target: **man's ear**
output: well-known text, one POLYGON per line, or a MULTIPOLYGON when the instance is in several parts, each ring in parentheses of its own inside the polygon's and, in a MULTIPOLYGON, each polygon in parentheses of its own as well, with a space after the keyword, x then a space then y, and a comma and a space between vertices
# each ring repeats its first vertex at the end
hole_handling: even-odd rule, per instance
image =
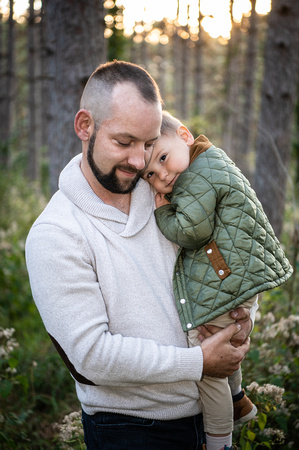
POLYGON ((85 109, 80 109, 77 113, 75 117, 74 124, 74 128, 76 133, 80 140, 84 141, 88 141, 92 133, 93 121, 93 120, 90 113, 85 109))
POLYGON ((178 127, 176 131, 177 135, 186 142, 186 144, 190 146, 191 145, 194 143, 194 139, 193 136, 187 128, 183 125, 182 125, 178 127))

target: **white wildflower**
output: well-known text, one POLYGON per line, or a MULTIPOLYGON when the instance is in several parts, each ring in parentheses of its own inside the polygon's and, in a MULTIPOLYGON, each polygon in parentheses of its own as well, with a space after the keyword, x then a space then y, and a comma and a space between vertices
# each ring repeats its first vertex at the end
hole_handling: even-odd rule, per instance
POLYGON ((277 335, 277 324, 274 324, 270 327, 269 328, 265 334, 266 338, 269 340, 270 340, 276 337, 277 335))
POLYGON ((265 385, 258 387, 257 390, 258 394, 268 395, 268 396, 274 400, 277 404, 282 403, 282 398, 285 391, 285 389, 271 384, 265 384, 265 385))
POLYGON ((288 366, 284 366, 278 363, 277 362, 274 366, 270 367, 269 368, 269 372, 277 375, 280 374, 290 374, 291 372, 288 366))
POLYGON ((271 324, 275 323, 275 317, 273 313, 272 312, 268 312, 264 317, 265 324, 266 323, 273 323, 271 324))
POLYGON ((0 327, 0 338, 4 337, 5 338, 8 340, 10 338, 11 338, 15 331, 15 329, 13 328, 8 329, 10 328, 3 329, 5 328, 0 327))
POLYGON ((12 337, 16 329, 12 328, 8 329, 10 328, 5 329, 1 327, 0 328, 0 358, 8 358, 10 354, 13 350, 19 346, 19 345, 16 340, 12 337))
POLYGON ((281 442, 284 442, 285 438, 285 435, 283 431, 279 429, 265 428, 263 431, 263 435, 266 435, 264 436, 275 438, 281 442))
POLYGON ((68 415, 64 416, 63 422, 60 426, 60 431, 59 435, 61 442, 66 442, 77 437, 83 436, 83 429, 81 423, 81 413, 82 412, 78 411, 77 412, 73 412, 68 415))
POLYGON ((255 320, 256 322, 260 321, 262 316, 261 315, 260 311, 257 311, 256 313, 255 320))
POLYGON ((246 388, 249 392, 256 391, 258 389, 259 385, 258 383, 254 381, 254 383, 253 381, 250 385, 246 386, 246 388))
POLYGON ((299 346, 299 335, 294 332, 292 333, 291 334, 291 340, 290 345, 293 346, 299 346))
POLYGON ((17 369, 15 368, 8 367, 7 369, 6 367, 6 372, 9 373, 13 374, 17 373, 17 369))
POLYGON ((299 324, 299 315, 290 315, 289 318, 291 321, 292 322, 296 324, 296 323, 299 324))

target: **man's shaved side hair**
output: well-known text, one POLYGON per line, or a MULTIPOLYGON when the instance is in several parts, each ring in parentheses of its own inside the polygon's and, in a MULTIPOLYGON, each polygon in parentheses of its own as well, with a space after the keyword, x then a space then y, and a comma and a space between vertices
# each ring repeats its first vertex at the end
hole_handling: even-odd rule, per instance
POLYGON ((98 130, 103 120, 108 117, 111 112, 111 99, 113 90, 116 85, 120 83, 130 83, 135 85, 141 96, 148 103, 162 103, 159 89, 156 83, 146 70, 135 64, 122 61, 114 61, 100 65, 91 75, 86 85, 81 98, 80 109, 85 109, 90 112, 95 122, 95 128, 98 130))

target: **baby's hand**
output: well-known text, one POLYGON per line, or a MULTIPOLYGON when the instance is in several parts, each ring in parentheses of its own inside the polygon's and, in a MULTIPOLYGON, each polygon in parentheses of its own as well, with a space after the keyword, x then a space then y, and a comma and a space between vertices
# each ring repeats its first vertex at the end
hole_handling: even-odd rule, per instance
POLYGON ((159 208, 159 207, 167 204, 171 204, 170 203, 167 199, 166 200, 163 194, 159 193, 157 193, 155 197, 156 207, 159 208))

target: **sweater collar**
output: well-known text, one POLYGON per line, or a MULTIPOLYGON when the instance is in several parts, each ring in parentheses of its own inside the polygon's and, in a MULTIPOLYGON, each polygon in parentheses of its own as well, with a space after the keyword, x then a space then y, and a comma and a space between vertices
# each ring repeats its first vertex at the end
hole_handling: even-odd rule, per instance
POLYGON ((63 170, 60 175, 59 182, 59 189, 71 202, 86 213, 102 221, 105 225, 114 230, 116 222, 123 225, 121 235, 125 237, 133 236, 143 229, 150 219, 154 208, 154 197, 149 184, 141 178, 131 195, 131 203, 129 216, 125 214, 116 208, 106 204, 94 193, 82 172, 80 166, 82 158, 82 154, 74 157, 63 170))

